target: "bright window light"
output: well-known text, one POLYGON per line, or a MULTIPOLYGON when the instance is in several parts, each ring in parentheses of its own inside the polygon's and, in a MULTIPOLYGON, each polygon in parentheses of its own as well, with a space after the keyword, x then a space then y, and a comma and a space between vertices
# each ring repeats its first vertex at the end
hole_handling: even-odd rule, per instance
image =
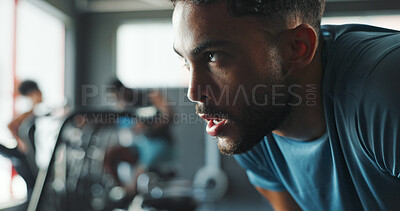
POLYGON ((0 3, 0 47, 0 99, 1 97, 0 104, 0 143, 4 143, 6 139, 12 138, 8 130, 7 125, 12 119, 13 88, 12 63, 12 40, 13 18, 14 0, 1 0, 0 3))
MULTIPOLYGON (((0 71, 0 144, 6 145, 12 142, 11 134, 6 125, 12 120, 13 98, 12 100, 13 95, 12 56, 12 38, 14 0, 0 0, 0 71)), ((11 199, 10 189, 11 185, 11 162, 0 154, 0 188, 0 208, 11 199)))
MULTIPOLYGON (((36 81, 43 94, 43 102, 50 107, 58 107, 64 103, 64 58, 65 36, 65 26, 63 22, 26 1, 20 1, 18 6, 17 39, 17 67, 16 74, 19 81, 30 79, 36 81)), ((17 106, 21 112, 26 109, 18 105, 17 106)))
POLYGON ((186 86, 188 81, 189 76, 188 72, 183 70, 183 63, 173 50, 173 33, 171 21, 148 21, 146 22, 135 22, 121 25, 118 29, 117 34, 117 77, 126 85, 130 87, 142 88, 157 87, 177 87, 186 86))
POLYGON ((354 16, 332 17, 324 17, 322 20, 322 24, 330 24, 335 25, 346 24, 355 23, 360 24, 364 24, 376 26, 398 30, 400 30, 400 15, 373 15, 369 16, 354 16))
MULTIPOLYGON (((13 72, 14 8, 17 2, 16 45, 16 71, 17 81, 22 81, 26 79, 31 79, 36 81, 42 90, 44 103, 50 108, 57 107, 63 103, 64 99, 64 47, 65 43, 64 36, 64 23, 28 2, 24 0, 0 0, 0 110, 0 144, 5 146, 11 148, 16 146, 16 142, 7 128, 7 124, 10 123, 13 117, 13 107, 15 102, 16 108, 21 108, 26 102, 13 100, 14 88, 13 72), (23 103, 18 106, 18 102, 23 103)), ((12 205, 15 201, 26 197, 26 186, 22 178, 15 177, 11 181, 11 161, 0 155, 0 209, 12 205)), ((27 110, 21 109, 16 109, 19 115, 27 110)))

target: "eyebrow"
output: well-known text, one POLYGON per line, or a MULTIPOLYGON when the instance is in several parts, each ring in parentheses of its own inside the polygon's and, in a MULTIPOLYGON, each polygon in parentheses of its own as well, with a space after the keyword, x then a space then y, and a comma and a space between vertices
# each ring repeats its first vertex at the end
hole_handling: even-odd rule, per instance
MULTIPOLYGON (((206 40, 198 45, 192 50, 191 54, 192 56, 196 56, 208 48, 219 47, 227 46, 232 43, 231 42, 223 40, 206 40)), ((175 46, 174 45, 174 50, 179 56, 183 57, 181 53, 175 48, 175 46)))

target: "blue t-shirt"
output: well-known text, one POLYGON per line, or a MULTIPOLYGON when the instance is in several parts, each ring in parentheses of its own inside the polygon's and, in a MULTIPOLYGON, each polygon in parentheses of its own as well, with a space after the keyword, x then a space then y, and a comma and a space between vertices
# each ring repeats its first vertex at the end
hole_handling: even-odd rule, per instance
POLYGON ((305 142, 298 141, 272 134, 267 135, 260 143, 247 153, 234 156, 239 164, 246 169, 250 182, 254 185, 266 189, 276 191, 288 191, 303 210, 400 210, 400 33, 395 31, 363 25, 344 25, 342 26, 322 26, 322 32, 325 42, 322 54, 324 76, 322 84, 323 102, 327 128, 326 134, 316 140, 305 142))

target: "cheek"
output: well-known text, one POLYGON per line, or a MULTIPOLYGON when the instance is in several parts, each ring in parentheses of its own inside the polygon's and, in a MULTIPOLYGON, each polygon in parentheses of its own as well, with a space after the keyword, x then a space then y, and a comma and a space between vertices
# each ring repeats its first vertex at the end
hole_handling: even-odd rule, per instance
POLYGON ((219 80, 216 84, 218 84, 218 90, 217 101, 219 101, 220 105, 224 104, 232 112, 238 114, 238 108, 242 106, 249 105, 252 99, 252 90, 255 85, 256 81, 254 80, 259 80, 258 77, 254 77, 252 71, 247 71, 242 68, 240 69, 235 69, 231 70, 231 74, 226 75, 223 80, 219 80))
POLYGON ((236 82, 237 84, 242 85, 248 86, 252 84, 255 84, 262 81, 262 79, 266 77, 267 73, 267 67, 265 61, 266 58, 262 57, 255 60, 253 56, 253 58, 244 58, 236 64, 233 74, 235 74, 236 82))

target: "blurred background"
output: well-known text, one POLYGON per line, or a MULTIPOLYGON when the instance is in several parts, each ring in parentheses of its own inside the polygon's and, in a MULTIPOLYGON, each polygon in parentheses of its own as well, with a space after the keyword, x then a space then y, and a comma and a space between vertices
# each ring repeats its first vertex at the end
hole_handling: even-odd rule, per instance
MULTIPOLYGON (((222 179, 214 179, 223 184, 227 181, 227 186, 217 184, 212 187, 226 193, 197 207, 196 210, 270 210, 269 205, 254 189, 249 183, 244 171, 236 164, 233 158, 219 155, 214 146, 214 141, 203 132, 205 125, 194 115, 194 106, 186 97, 187 73, 181 69, 182 63, 172 50, 173 34, 171 23, 172 5, 166 0, 0 0, 0 143, 10 149, 15 148, 18 143, 7 127, 12 120, 32 108, 32 101, 18 93, 18 88, 22 81, 30 79, 36 81, 43 95, 43 103, 35 113, 39 116, 57 116, 37 123, 36 148, 35 160, 39 169, 47 169, 60 130, 68 112, 78 110, 95 111, 114 110, 118 107, 110 92, 110 82, 117 77, 127 88, 142 90, 157 89, 165 98, 177 117, 172 121, 170 129, 175 149, 176 176, 184 180, 194 181, 199 170, 205 166, 210 166, 222 170, 222 179)), ((323 24, 335 24, 362 23, 400 30, 400 2, 396 0, 328 0, 323 24)), ((15 170, 11 158, 0 154, 0 209, 9 209, 17 204, 26 203, 29 195, 26 182, 15 170)), ((204 180, 214 174, 199 172, 204 180)))

